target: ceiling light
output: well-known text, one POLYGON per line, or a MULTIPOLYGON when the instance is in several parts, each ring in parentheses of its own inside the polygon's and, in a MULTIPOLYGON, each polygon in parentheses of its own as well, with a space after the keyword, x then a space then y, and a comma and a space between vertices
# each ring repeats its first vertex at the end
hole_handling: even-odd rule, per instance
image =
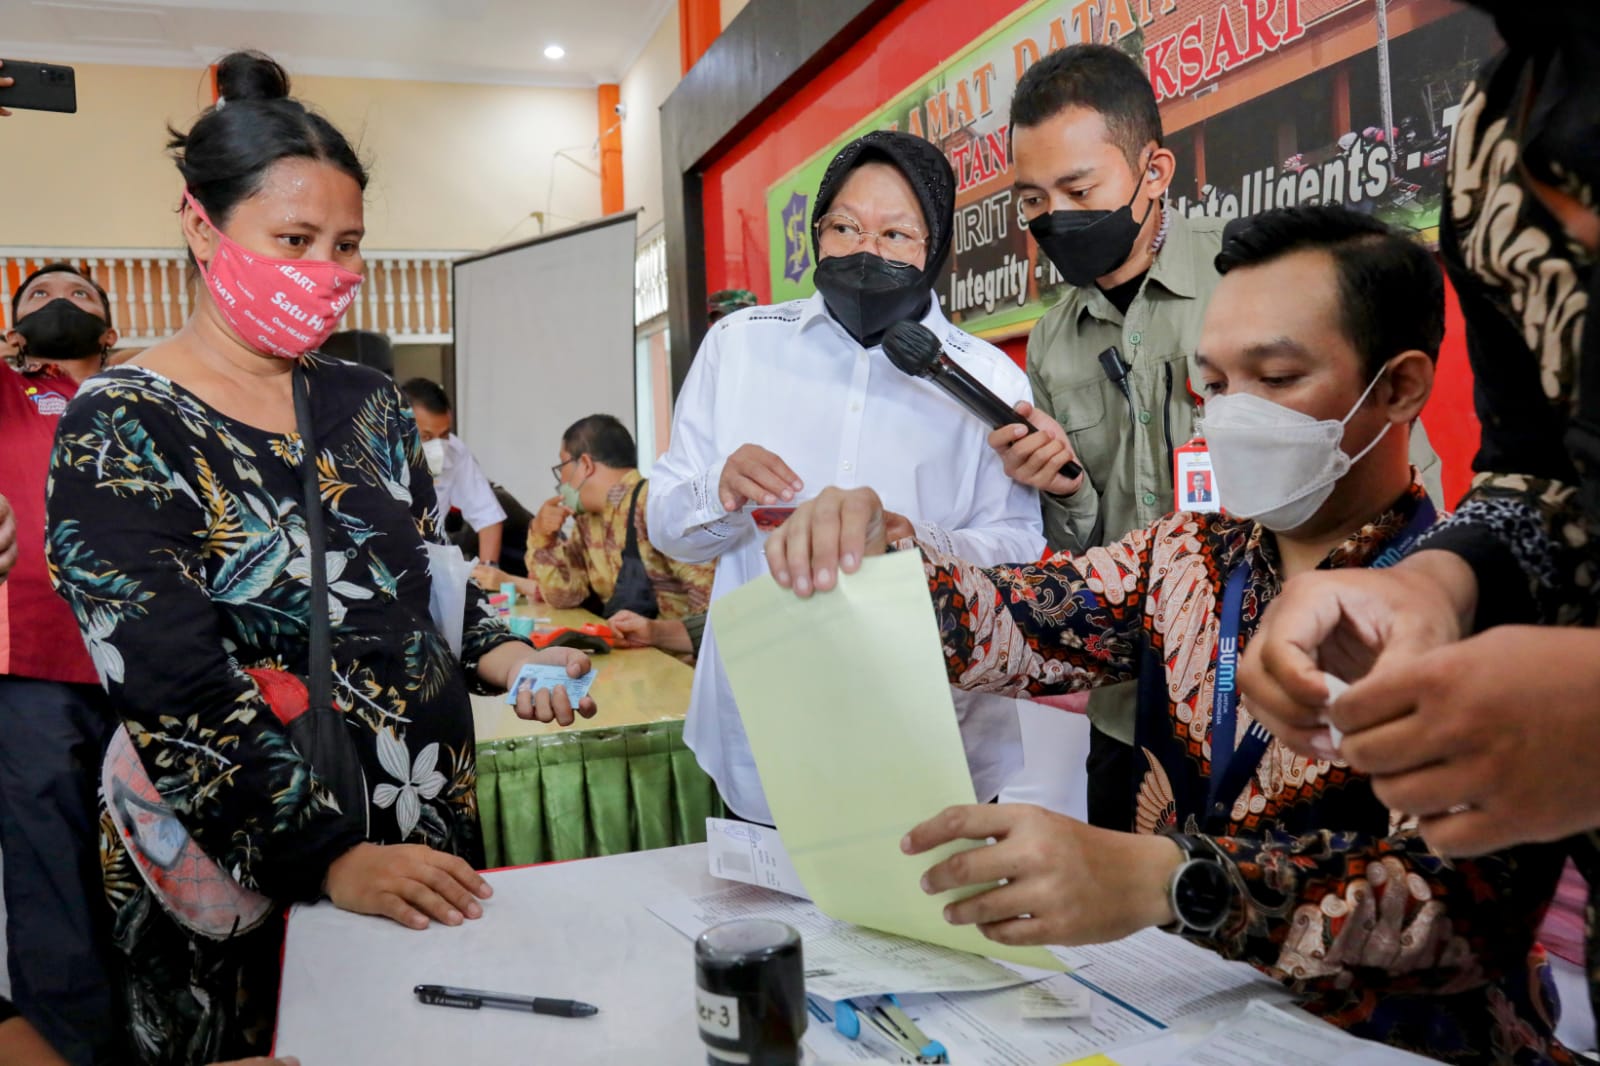
POLYGON ((559 60, 563 58, 566 53, 564 48, 557 44, 551 44, 544 49, 544 54, 547 59, 554 60, 559 60))

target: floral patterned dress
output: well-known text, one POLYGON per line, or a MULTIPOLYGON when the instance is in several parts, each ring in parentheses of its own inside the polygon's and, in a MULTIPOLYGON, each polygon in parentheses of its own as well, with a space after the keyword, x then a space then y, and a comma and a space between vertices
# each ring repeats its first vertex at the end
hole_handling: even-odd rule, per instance
MULTIPOLYGON (((430 620, 426 541, 438 541, 432 489, 409 408, 389 381, 370 369, 307 357, 325 526, 334 671, 333 692, 362 762, 369 794, 367 810, 342 813, 292 746, 272 707, 308 675, 310 573, 298 434, 272 434, 223 416, 179 385, 141 367, 116 368, 86 384, 61 421, 52 462, 47 549, 53 578, 77 617, 98 670, 153 782, 197 844, 245 885, 283 903, 318 898, 331 861, 360 841, 425 844, 482 865, 475 795, 474 736, 467 681, 481 656, 514 637, 474 589, 469 592, 461 657, 455 657, 430 620)), ((218 942, 190 933, 163 911, 103 813, 102 865, 122 968, 120 984, 131 1030, 129 1060, 160 1064, 207 1063, 265 1051, 271 1039, 283 926, 270 918, 258 928, 218 942)))

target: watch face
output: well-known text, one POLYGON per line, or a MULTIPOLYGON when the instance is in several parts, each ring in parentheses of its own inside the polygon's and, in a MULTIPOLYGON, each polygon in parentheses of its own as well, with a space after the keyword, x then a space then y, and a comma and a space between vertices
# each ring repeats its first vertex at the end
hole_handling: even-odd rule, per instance
POLYGON ((1196 859, 1188 862, 1180 869, 1173 885, 1173 907, 1181 923, 1190 929, 1208 933, 1218 928, 1226 918, 1232 901, 1233 887, 1222 865, 1214 860, 1196 859))

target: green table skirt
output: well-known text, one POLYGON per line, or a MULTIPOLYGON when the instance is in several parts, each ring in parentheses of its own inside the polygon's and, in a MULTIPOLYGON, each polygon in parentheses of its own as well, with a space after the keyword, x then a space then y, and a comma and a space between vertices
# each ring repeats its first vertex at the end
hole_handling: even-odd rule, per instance
POLYGON ((683 742, 681 720, 613 729, 574 732, 485 742, 478 745, 478 802, 489 868, 596 857, 705 841, 705 818, 724 812, 715 787, 683 742))

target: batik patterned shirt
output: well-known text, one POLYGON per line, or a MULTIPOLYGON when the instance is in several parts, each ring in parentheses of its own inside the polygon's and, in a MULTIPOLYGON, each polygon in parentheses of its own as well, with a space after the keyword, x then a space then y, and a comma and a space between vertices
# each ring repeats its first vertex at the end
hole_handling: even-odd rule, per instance
MULTIPOLYGON (((1581 478, 1567 436, 1578 408, 1584 360, 1600 353, 1587 318, 1598 291, 1594 256, 1570 237, 1527 180, 1533 177, 1593 211, 1598 203, 1592 182, 1558 160, 1593 153, 1593 143, 1568 143, 1571 132, 1546 123, 1549 99, 1540 99, 1539 84, 1562 85, 1559 34, 1524 34, 1519 49, 1492 60, 1463 97, 1451 145, 1448 188, 1441 220, 1441 253, 1460 298, 1482 434, 1472 487, 1452 518, 1421 545, 1458 554, 1473 568, 1478 586, 1477 631, 1501 624, 1600 625, 1600 520, 1582 504, 1581 478)), ((1591 885, 1586 913, 1591 1003, 1600 1003, 1600 835, 1590 831, 1567 842, 1574 860, 1591 885)))
MULTIPOLYGON (((1133 679, 1140 688, 1135 742, 1141 762, 1135 831, 1183 830, 1211 840, 1238 890, 1228 919, 1216 934, 1194 938, 1229 958, 1251 962, 1304 996, 1307 1008, 1355 1033, 1459 1063, 1567 1061, 1567 1052, 1553 1041, 1554 1001, 1535 934, 1562 864, 1559 848, 1528 848, 1453 865, 1433 856, 1402 814, 1390 811, 1374 796, 1368 779, 1342 763, 1307 759, 1273 738, 1239 794, 1224 797, 1220 814, 1208 806, 1213 751, 1212 714, 1224 586, 1237 566, 1249 565, 1239 624, 1241 653, 1282 581, 1274 537, 1257 525, 1218 515, 1176 514, 1083 556, 1057 555, 1040 564, 982 569, 922 545, 951 681, 961 687, 1017 695, 1055 695, 1133 679)), ((1321 568, 1367 567, 1400 539, 1426 497, 1416 486, 1391 508, 1328 555, 1321 568)), ((1254 724, 1245 704, 1237 715, 1233 746, 1254 724)))
POLYGON ((602 605, 612 596, 621 570, 632 496, 638 486, 637 505, 632 511, 638 550, 657 598, 661 620, 680 620, 707 611, 715 568, 711 565, 678 562, 662 553, 649 542, 646 510, 649 488, 636 470, 627 472, 609 492, 605 511, 575 515, 571 534, 549 538, 530 525, 527 556, 529 575, 536 581, 544 599, 557 608, 577 607, 590 597, 602 605))

